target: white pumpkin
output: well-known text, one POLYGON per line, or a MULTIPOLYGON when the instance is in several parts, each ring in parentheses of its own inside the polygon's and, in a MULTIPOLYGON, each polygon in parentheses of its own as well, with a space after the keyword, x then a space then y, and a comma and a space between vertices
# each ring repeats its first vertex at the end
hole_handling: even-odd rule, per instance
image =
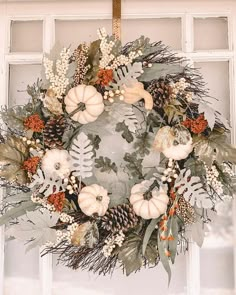
POLYGON ((134 212, 139 216, 140 216, 144 219, 153 219, 158 218, 158 217, 166 212, 168 201, 169 203, 169 198, 165 191, 161 186, 158 191, 157 187, 150 192, 150 197, 146 200, 144 195, 148 190, 152 184, 152 182, 147 180, 146 180, 138 184, 134 185, 131 190, 130 203, 132 204, 134 212))
POLYGON ((186 159, 191 152, 192 152, 193 148, 192 141, 192 137, 187 143, 183 145, 184 144, 173 145, 170 147, 164 150, 163 153, 165 156, 166 157, 170 159, 177 160, 177 161, 179 160, 186 159))
POLYGON ((153 99, 150 93, 144 89, 144 87, 143 83, 137 81, 130 86, 129 87, 125 85, 123 87, 125 92, 124 95, 124 102, 128 103, 129 104, 133 104, 137 102, 142 99, 144 99, 145 104, 145 108, 150 111, 153 107, 153 99))
POLYGON ((157 133, 155 138, 153 147, 156 150, 163 153, 167 158, 175 160, 179 160, 186 159, 193 149, 192 139, 191 135, 187 129, 183 126, 173 127, 167 126, 163 126, 165 127, 160 128, 157 133))
POLYGON ((66 110, 68 114, 72 114, 72 119, 82 124, 86 124, 95 121, 99 115, 103 112, 104 108, 103 98, 101 94, 97 91, 95 87, 90 85, 79 85, 69 90, 64 102, 65 102, 66 110))
POLYGON ((107 211, 110 200, 107 190, 101 186, 100 186, 96 184, 92 184, 92 185, 84 187, 81 191, 78 197, 78 203, 83 213, 89 216, 94 215, 92 214, 97 214, 101 216, 105 215, 106 211, 107 211))

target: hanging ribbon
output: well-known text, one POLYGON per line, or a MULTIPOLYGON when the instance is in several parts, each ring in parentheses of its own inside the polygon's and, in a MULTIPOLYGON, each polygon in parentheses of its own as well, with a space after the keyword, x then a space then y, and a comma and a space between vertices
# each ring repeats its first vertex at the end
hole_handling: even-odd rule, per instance
POLYGON ((113 14, 112 19, 113 31, 113 35, 114 35, 116 39, 121 39, 121 0, 113 0, 113 14))

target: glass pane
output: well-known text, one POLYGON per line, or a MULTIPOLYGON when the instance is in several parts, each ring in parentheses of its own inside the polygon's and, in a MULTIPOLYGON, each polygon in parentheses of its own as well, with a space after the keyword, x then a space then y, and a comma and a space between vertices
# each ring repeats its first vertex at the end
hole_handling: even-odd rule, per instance
POLYGON ((80 43, 93 41, 97 39, 98 39, 97 33, 97 29, 100 28, 105 27, 108 33, 111 34, 111 20, 77 20, 73 21, 63 20, 56 20, 56 25, 55 23, 56 30, 55 34, 56 34, 55 38, 56 42, 58 42, 63 46, 67 47, 71 45, 72 49, 73 49, 79 45, 80 43))
POLYGON ((223 202, 217 203, 216 208, 218 213, 217 215, 213 212, 209 212, 208 218, 213 221, 206 225, 206 237, 204 241, 203 249, 201 251, 201 287, 208 295, 207 290, 211 289, 220 290, 229 290, 233 291, 234 283, 234 255, 233 251, 234 241, 234 233, 232 213, 232 200, 229 198, 223 202))
POLYGON ((88 295, 104 295, 131 294, 135 293, 135 295, 152 294, 154 289, 156 289, 158 283, 158 294, 168 294, 170 295, 185 294, 186 288, 186 269, 185 256, 182 255, 177 256, 175 265, 171 265, 172 269, 172 279, 169 289, 168 286, 168 279, 165 271, 161 264, 154 268, 150 269, 144 269, 141 271, 126 277, 121 270, 116 270, 112 276, 102 276, 94 275, 86 271, 74 271, 61 265, 56 265, 56 260, 54 260, 54 268, 53 275, 54 273, 53 289, 57 295, 63 295, 63 290, 59 289, 61 285, 66 284, 66 286, 71 286, 67 290, 71 292, 74 291, 79 294, 88 295))
POLYGON ((230 113, 230 103, 229 80, 229 62, 196 62, 195 67, 199 69, 203 76, 203 77, 207 84, 206 86, 209 90, 209 95, 213 97, 207 99, 211 102, 215 109, 219 111, 224 116, 229 119, 230 113))
POLYGON ((150 38, 152 42, 153 41, 158 41, 162 40, 164 44, 170 46, 174 49, 181 50, 181 18, 162 18, 158 19, 127 19, 122 21, 122 39, 123 43, 135 40, 136 39, 143 35, 150 38))
POLYGON ((27 103, 30 97, 28 95, 26 90, 28 85, 31 85, 38 80, 36 79, 39 78, 41 74, 41 65, 10 65, 9 84, 9 106, 12 106, 16 104, 22 104, 27 103))
POLYGON ((194 46, 195 50, 200 50, 221 49, 227 49, 228 47, 228 22, 227 18, 221 17, 217 18, 195 18, 194 21, 194 46))
POLYGON ((212 294, 207 292, 206 293, 206 289, 211 290, 215 289, 216 290, 222 290, 222 292, 223 293, 217 292, 213 294, 229 294, 223 292, 227 290, 231 290, 233 295, 234 283, 234 256, 232 247, 225 247, 223 248, 206 248, 201 250, 201 287, 203 290, 205 289, 206 294, 212 294))
POLYGON ((21 242, 15 240, 11 240, 6 243, 5 250, 5 276, 8 277, 15 278, 13 277, 28 279, 38 279, 39 275, 39 250, 35 248, 30 251, 26 253, 25 254, 26 245, 21 242))
POLYGON ((12 21, 11 24, 11 52, 41 52, 43 49, 43 22, 41 21, 12 21))

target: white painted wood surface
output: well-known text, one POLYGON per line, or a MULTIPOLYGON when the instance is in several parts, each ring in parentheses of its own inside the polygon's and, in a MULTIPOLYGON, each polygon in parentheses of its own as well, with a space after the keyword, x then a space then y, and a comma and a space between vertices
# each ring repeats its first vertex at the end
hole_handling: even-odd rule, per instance
MULTIPOLYGON (((236 85, 234 76, 236 69, 236 53, 233 45, 236 41, 235 29, 236 5, 233 1, 218 2, 217 5, 212 5, 212 1, 201 1, 200 5, 198 1, 188 1, 188 8, 185 1, 166 1, 162 0, 158 1, 150 0, 143 2, 136 0, 131 0, 123 2, 123 17, 126 19, 134 19, 177 18, 181 18, 182 22, 182 50, 193 62, 222 61, 230 61, 230 91, 231 95, 230 106, 233 129, 232 139, 235 143, 236 133, 236 121, 235 117, 236 111, 235 97, 236 89, 236 85), (205 17, 227 17, 229 21, 228 40, 229 38, 229 50, 194 51, 193 38, 193 21, 194 17, 204 18, 205 17)), ((7 101, 8 91, 8 70, 10 64, 41 64, 42 53, 9 53, 10 39, 10 20, 43 20, 43 47, 44 51, 49 52, 53 45, 55 40, 55 19, 66 20, 111 19, 111 1, 106 0, 98 1, 88 1, 84 0, 79 2, 69 1, 61 1, 56 3, 52 1, 37 3, 25 3, 10 3, 4 4, 0 2, 0 81, 1 105, 7 101)), ((189 253, 186 257, 187 271, 187 290, 185 294, 192 295, 212 294, 233 294, 233 291, 222 290, 208 291, 200 290, 200 252, 196 245, 191 244, 189 253)), ((60 295, 60 283, 57 282, 53 284, 52 261, 52 257, 48 256, 40 260, 40 278, 41 291, 34 291, 38 294, 43 295, 60 295)), ((0 231, 0 295, 5 295, 1 289, 4 285, 2 280, 4 267, 4 244, 3 227, 0 231)), ((8 278, 6 281, 6 294, 17 294, 14 290, 16 281, 21 279, 8 278)), ((26 285, 33 286, 33 282, 25 278, 19 285, 21 288, 19 294, 28 294, 24 289, 26 285)), ((85 294, 99 294, 95 290, 85 294)), ((78 289, 71 287, 70 294, 78 289)), ((236 229, 235 231, 235 244, 236 242, 236 229)), ((236 251, 235 253, 235 266, 236 264, 236 251)), ((73 35, 77 32, 69 32, 73 35)), ((167 292, 166 294, 175 294, 167 292)), ((32 290, 30 286, 28 290, 32 290)), ((83 295, 86 293, 79 293, 83 295)))
MULTIPOLYGON (((6 83, 5 66, 5 55, 4 57, 5 51, 4 51, 6 28, 6 22, 5 18, 6 10, 6 6, 2 4, 1 10, 2 8, 2 14, 0 18, 0 37, 1 35, 0 42, 0 91, 1 95, 0 102, 2 104, 6 104, 7 96, 5 92, 6 87, 6 83)), ((4 226, 0 227, 0 295, 4 295, 4 253, 5 255, 4 249, 5 245, 4 230, 4 226)), ((3 191, 4 190, 0 189, 0 201, 2 200, 3 196, 3 191)))

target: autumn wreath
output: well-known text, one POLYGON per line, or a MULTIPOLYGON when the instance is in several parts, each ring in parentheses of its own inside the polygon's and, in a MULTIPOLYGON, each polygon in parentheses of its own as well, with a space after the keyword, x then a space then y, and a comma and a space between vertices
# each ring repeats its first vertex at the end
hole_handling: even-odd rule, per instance
POLYGON ((155 266, 161 261, 170 276, 170 263, 174 263, 177 254, 188 249, 190 235, 185 235, 196 227, 204 229, 209 210, 216 210, 217 204, 224 201, 225 197, 233 195, 235 180, 232 166, 236 161, 236 149, 228 143, 229 126, 227 120, 209 104, 204 82, 198 71, 190 67, 186 59, 179 57, 159 42, 150 43, 148 38, 142 37, 122 47, 121 43, 103 29, 98 31, 99 39, 89 44, 81 44, 71 54, 70 49, 55 50, 43 58, 44 77, 27 90, 32 99, 27 105, 1 109, 1 117, 6 127, 2 127, 0 150, 1 186, 7 188, 1 207, 0 224, 8 224, 6 235, 28 242, 26 247, 43 246, 42 256, 48 253, 59 254, 59 260, 74 269, 80 268, 103 274, 112 273, 117 265, 121 266, 127 275, 144 267, 155 266))

